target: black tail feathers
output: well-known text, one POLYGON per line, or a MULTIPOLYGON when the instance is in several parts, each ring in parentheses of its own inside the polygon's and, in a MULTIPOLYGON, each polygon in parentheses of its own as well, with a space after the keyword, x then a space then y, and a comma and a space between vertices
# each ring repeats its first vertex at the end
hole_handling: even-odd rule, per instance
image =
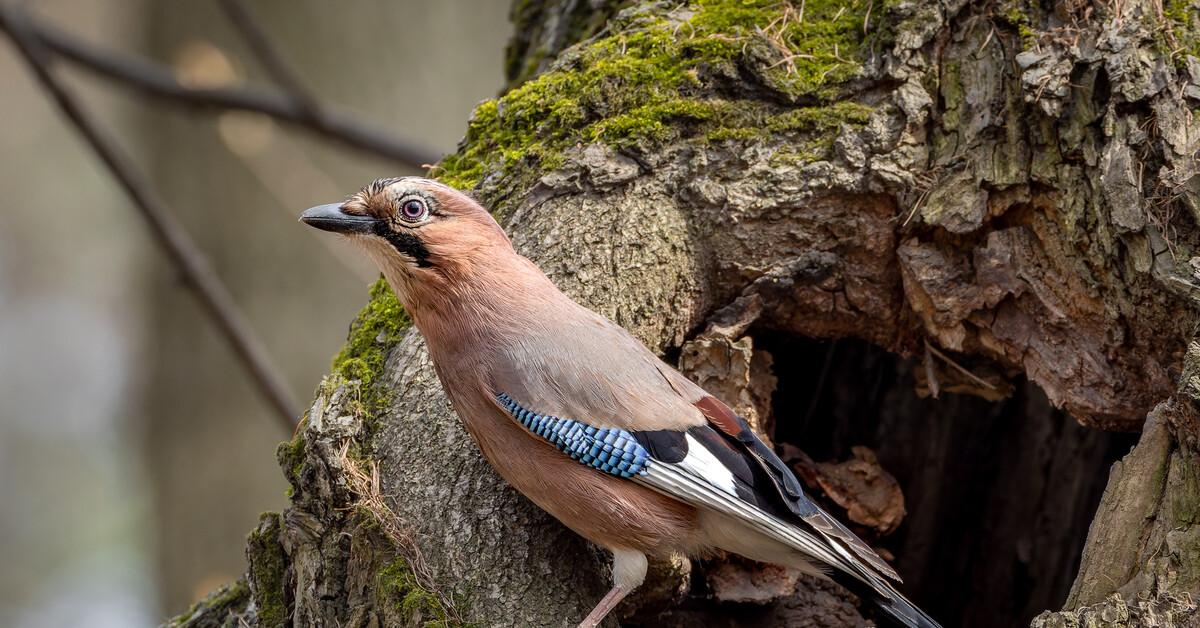
POLYGON ((834 581, 861 599, 869 603, 880 611, 881 618, 888 624, 901 628, 942 628, 939 624, 923 611, 904 597, 890 585, 882 584, 889 590, 881 591, 848 574, 835 569, 829 575, 834 581))

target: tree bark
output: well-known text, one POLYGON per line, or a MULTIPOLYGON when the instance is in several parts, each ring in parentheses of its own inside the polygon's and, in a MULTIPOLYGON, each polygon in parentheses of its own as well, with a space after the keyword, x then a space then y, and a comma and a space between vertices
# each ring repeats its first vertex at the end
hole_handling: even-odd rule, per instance
MULTIPOLYGON (((946 625, 1011 625, 1061 600, 1100 473, 1121 441, 1096 430, 1145 431, 1137 448, 1113 470, 1064 612, 1043 614, 1034 625, 1077 625, 1083 616, 1112 626, 1194 624, 1200 549, 1195 401, 1200 398, 1200 348, 1184 355, 1195 332, 1200 206, 1197 31, 1200 8, 1184 2, 1058 3, 1051 7, 1022 2, 748 3, 709 1, 692 4, 639 2, 616 13, 590 40, 562 50, 544 73, 476 110, 461 148, 435 174, 476 194, 499 218, 517 246, 571 296, 614 320, 755 417, 780 440, 821 451, 823 444, 798 440, 831 422, 828 455, 844 457, 849 445, 871 443, 909 497, 910 522, 894 538, 898 562, 931 596, 952 579, 999 591, 993 607, 937 602, 946 625), (806 339, 844 339, 859 364, 875 352, 888 380, 825 383, 838 354, 806 339), (842 415, 819 396, 880 400, 873 421, 842 415), (817 365, 811 403, 787 403, 791 389, 812 384, 790 359, 817 365), (943 543, 972 533, 976 549, 957 555, 943 543), (1012 556, 983 546, 985 539, 1014 539, 1012 556), (994 465, 983 486, 965 482, 983 465, 994 465), (973 393, 996 405, 994 414, 960 396, 973 393), (1088 428, 1066 428, 1052 405, 1088 428), (909 372, 920 389, 940 402, 916 399, 909 372), (779 389, 771 396, 771 352, 779 389), (929 422, 923 411, 955 420, 929 422)), ((252 549, 249 585, 242 608, 261 619, 283 612, 299 626, 444 621, 450 608, 483 625, 571 626, 607 587, 606 559, 511 490, 483 462, 441 394, 419 335, 404 326, 393 296, 380 285, 296 439, 280 451, 295 494, 277 523, 265 522, 252 549), (416 555, 405 530, 429 566, 428 578, 403 576, 416 555), (353 480, 373 464, 378 467, 378 487, 353 480)), ((846 593, 807 579, 758 605, 735 605, 716 575, 733 562, 657 564, 652 586, 618 613, 631 625, 866 625, 846 593)), ((532 56, 560 46, 515 45, 509 68, 542 67, 532 56)), ((571 14, 573 2, 534 3, 543 10, 571 14)), ((849 376, 873 372, 855 363, 849 376)))

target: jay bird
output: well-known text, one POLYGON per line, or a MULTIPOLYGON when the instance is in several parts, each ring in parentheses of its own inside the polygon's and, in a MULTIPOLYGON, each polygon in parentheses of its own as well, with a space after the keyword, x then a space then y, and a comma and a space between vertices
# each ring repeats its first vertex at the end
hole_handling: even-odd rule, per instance
POLYGON ((937 623, 897 592, 888 579, 899 581, 897 573, 860 539, 807 498, 789 469, 730 408, 676 371, 616 324, 569 299, 529 260, 518 254, 491 214, 462 192, 428 179, 405 177, 373 182, 344 203, 324 205, 305 210, 300 219, 313 227, 346 235, 376 263, 425 340, 447 397, 489 463, 514 487, 574 531, 613 553, 613 587, 579 626, 592 628, 645 579, 648 554, 701 556, 719 549, 831 579, 878 607, 900 627, 937 628, 937 623))

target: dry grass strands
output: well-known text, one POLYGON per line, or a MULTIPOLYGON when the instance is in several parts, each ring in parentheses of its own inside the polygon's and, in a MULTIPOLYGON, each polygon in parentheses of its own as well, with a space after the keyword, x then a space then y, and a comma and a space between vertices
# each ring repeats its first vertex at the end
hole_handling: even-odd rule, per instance
POLYGON ((414 534, 406 522, 387 503, 386 496, 381 492, 379 470, 375 461, 370 461, 369 473, 355 460, 348 455, 350 441, 345 439, 338 453, 347 483, 351 491, 357 498, 354 505, 363 508, 373 516, 385 534, 395 545, 400 556, 407 562, 415 577, 417 587, 432 596, 449 625, 462 626, 467 625, 450 595, 436 581, 415 540, 414 534))

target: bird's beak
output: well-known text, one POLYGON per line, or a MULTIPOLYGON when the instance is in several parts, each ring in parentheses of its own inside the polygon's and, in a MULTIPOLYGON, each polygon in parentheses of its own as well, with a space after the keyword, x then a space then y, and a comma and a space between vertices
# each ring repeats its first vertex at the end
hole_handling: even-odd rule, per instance
POLYGON ((316 228, 328 231, 342 233, 355 233, 370 234, 374 232, 374 227, 377 222, 376 218, 345 213, 340 209, 343 204, 335 203, 313 207, 303 212, 300 216, 301 221, 316 228))

